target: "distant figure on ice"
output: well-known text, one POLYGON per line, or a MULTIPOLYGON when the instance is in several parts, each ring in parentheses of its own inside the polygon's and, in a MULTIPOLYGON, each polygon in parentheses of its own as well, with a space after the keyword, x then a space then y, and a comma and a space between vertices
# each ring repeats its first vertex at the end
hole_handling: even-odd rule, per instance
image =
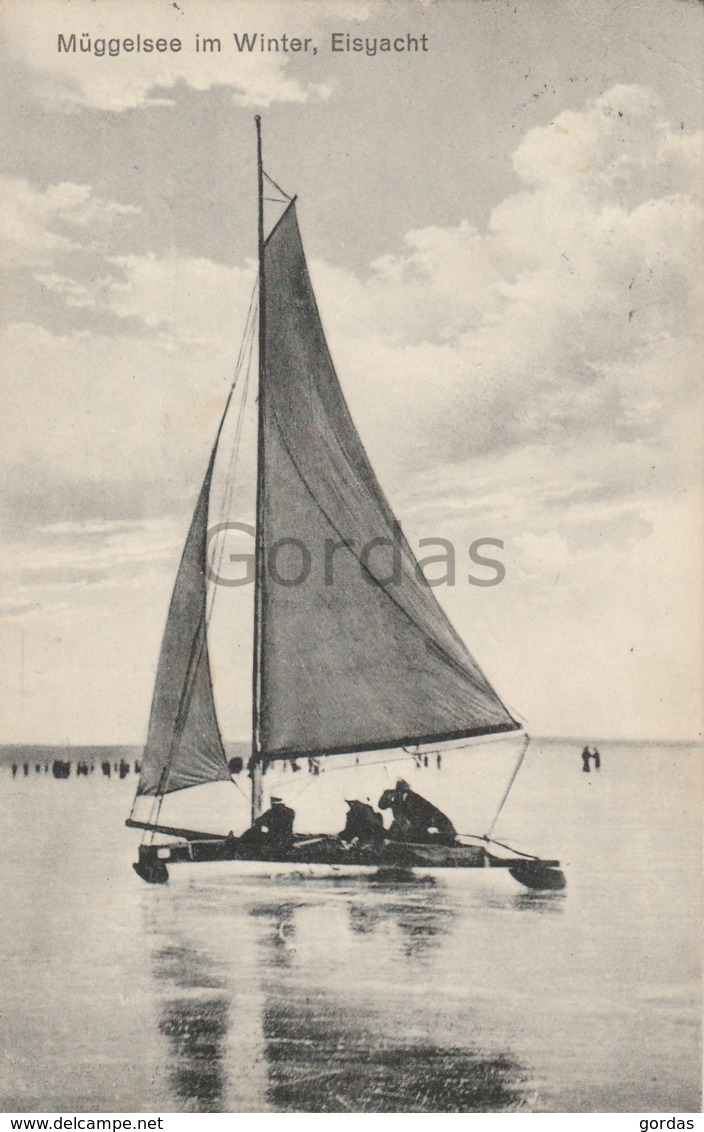
POLYGON ((594 765, 596 770, 599 770, 601 765, 601 759, 600 754, 598 750, 595 745, 593 752, 594 765))
POLYGON ((590 773, 590 762, 591 754, 589 750, 588 746, 585 746, 582 752, 581 759, 582 757, 583 766, 582 768, 584 773, 590 773))
POLYGON ((411 789, 404 780, 399 780, 395 788, 384 791, 378 803, 380 809, 391 809, 394 817, 388 836, 396 840, 411 842, 435 842, 452 843, 456 835, 456 831, 450 820, 436 807, 411 789))
POLYGON ((110 762, 106 760, 101 763, 101 767, 103 775, 109 778, 111 775, 111 766, 110 762))
POLYGON ((12 767, 12 777, 15 778, 17 774, 18 770, 18 764, 15 762, 13 762, 12 767))
POLYGON ((23 765, 23 772, 25 777, 28 776, 29 772, 29 764, 25 762, 23 765))

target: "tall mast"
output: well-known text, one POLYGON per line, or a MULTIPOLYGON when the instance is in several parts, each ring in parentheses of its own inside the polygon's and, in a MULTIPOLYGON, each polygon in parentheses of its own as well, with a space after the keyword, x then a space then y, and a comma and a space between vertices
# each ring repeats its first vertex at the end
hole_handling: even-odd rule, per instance
POLYGON ((260 815, 263 807, 263 794, 261 750, 262 617, 263 591, 265 568, 263 512, 264 502, 264 423, 266 327, 266 283, 265 276, 264 205, 261 118, 255 115, 257 138, 259 310, 258 357, 258 428, 257 461, 254 621, 252 747, 251 770, 252 789, 251 796, 251 815, 253 823, 260 815))

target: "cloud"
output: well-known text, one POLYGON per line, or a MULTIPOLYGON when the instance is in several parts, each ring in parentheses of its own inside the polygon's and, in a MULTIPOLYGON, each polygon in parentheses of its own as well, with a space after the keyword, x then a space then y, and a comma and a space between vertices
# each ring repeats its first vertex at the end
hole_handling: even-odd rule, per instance
POLYGON ((360 431, 411 541, 434 535, 451 539, 467 566, 466 548, 477 537, 503 540, 506 581, 494 590, 438 592, 462 634, 519 708, 529 706, 534 725, 554 732, 578 730, 593 712, 615 734, 627 727, 664 735, 696 733, 702 697, 697 681, 699 646, 690 626, 701 623, 701 452, 702 263, 701 134, 689 134, 665 121, 653 93, 635 86, 616 87, 585 107, 528 132, 513 157, 521 188, 495 207, 483 232, 464 222, 449 230, 432 227, 407 233, 404 252, 381 257, 363 278, 314 262, 312 272, 332 350, 360 431), (535 673, 564 673, 556 698, 535 673), (535 662, 526 666, 525 641, 535 662))
MULTIPOLYGON (((686 467, 697 452, 693 431, 681 428, 699 394, 702 281, 693 250, 701 240, 703 208, 694 194, 701 138, 670 128, 651 93, 639 87, 616 87, 586 107, 527 133, 513 157, 525 187, 496 206, 483 233, 468 224, 408 232, 404 253, 381 256, 363 277, 317 262, 310 265, 328 334, 348 398, 383 480, 403 482, 405 494, 422 467, 459 467, 525 450, 551 453, 578 477, 570 452, 590 465, 594 491, 627 492, 622 467, 631 467, 631 481, 653 484, 648 468, 658 466, 657 491, 671 490, 675 465, 686 467), (369 372, 375 373, 374 397, 369 397, 369 372)), ((231 268, 200 258, 99 254, 106 227, 120 222, 124 207, 96 197, 88 185, 63 184, 36 191, 24 182, 8 183, 9 229, 17 254, 35 253, 43 292, 65 304, 67 323, 80 312, 83 332, 58 334, 25 323, 7 330, 7 355, 15 358, 8 409, 26 440, 14 468, 34 467, 33 483, 50 485, 54 462, 65 477, 75 470, 74 502, 87 493, 77 489, 89 452, 100 483, 91 488, 96 507, 115 505, 122 516, 128 496, 144 498, 137 481, 172 480, 174 444, 183 447, 182 472, 193 462, 195 429, 175 438, 185 419, 210 421, 235 355, 234 327, 243 325, 253 280, 253 267, 231 268), (31 442, 31 415, 41 403, 49 411, 54 450, 31 442), (111 459, 107 432, 117 430, 119 459, 111 459), (119 342, 108 330, 107 317, 124 326, 119 342), (139 470, 139 454, 149 450, 149 474, 139 470), (94 256, 81 276, 79 251, 94 256)), ((38 495, 49 501, 61 493, 43 489, 38 495)), ((26 492, 15 470, 19 498, 26 492)))
POLYGON ((351 396, 369 421, 371 432, 388 438, 393 414, 407 430, 415 407, 422 429, 414 439, 429 459, 436 450, 456 460, 533 444, 603 444, 624 441, 672 442, 671 421, 689 412, 698 398, 702 323, 702 204, 698 191, 702 135, 687 135, 664 122, 652 93, 635 86, 615 88, 579 113, 562 114, 552 124, 531 130, 515 152, 514 165, 525 186, 496 207, 483 234, 465 223, 451 230, 432 228, 408 233, 405 252, 377 260, 366 279, 351 278, 320 264, 313 265, 325 317, 342 368, 352 375, 351 396), (378 374, 374 408, 364 406, 369 369, 378 374))
POLYGON ((191 336, 190 343, 169 334, 119 339, 88 333, 60 336, 28 324, 9 326, 0 339, 0 351, 13 362, 3 381, 4 444, 0 458, 4 477, 3 502, 7 523, 25 525, 72 519, 130 519, 182 511, 184 494, 199 482, 234 373, 236 348, 232 340, 224 343, 191 336))
MULTIPOLYGON (((410 231, 402 251, 381 256, 361 275, 316 260, 310 266, 328 339, 353 416, 411 542, 438 534, 463 549, 476 537, 503 539, 506 582, 487 592, 458 587, 439 594, 462 632, 519 706, 532 704, 536 726, 569 730, 584 713, 584 672, 599 715, 616 731, 622 713, 665 735, 674 713, 688 730, 696 702, 690 630, 702 607, 691 564, 701 562, 700 491, 701 311, 701 138, 668 124, 652 94, 640 87, 619 87, 525 135, 513 158, 521 188, 495 207, 484 231, 467 223, 410 231), (555 704, 511 640, 535 641, 536 670, 571 673, 555 704)), ((29 186, 13 186, 10 235, 19 260, 28 256, 45 292, 63 307, 64 331, 21 320, 7 327, 1 351, 13 364, 6 380, 5 436, 6 498, 11 523, 40 527, 58 554, 57 523, 79 523, 74 561, 68 549, 59 585, 20 554, 14 618, 31 616, 38 597, 66 620, 118 579, 128 589, 142 575, 165 604, 171 580, 165 546, 140 560, 138 521, 186 520, 232 374, 237 335, 246 317, 254 271, 182 256, 110 255, 100 249, 105 232, 121 222, 121 212, 84 185, 29 186), (85 521, 128 522, 130 534, 91 542, 85 521)), ((160 619, 147 611, 155 651, 160 619)))
POLYGON ((133 214, 138 211, 134 207, 102 199, 94 194, 91 186, 66 182, 48 186, 43 190, 38 189, 21 179, 0 178, 0 192, 3 202, 3 209, 0 221, 0 238, 3 248, 3 261, 5 266, 50 263, 51 253, 76 249, 85 239, 86 230, 91 228, 94 240, 106 224, 110 224, 114 217, 133 214))
POLYGON ((307 67, 314 73, 316 60, 311 51, 332 22, 365 20, 369 14, 368 5, 347 0, 321 0, 298 7, 293 30, 289 5, 279 0, 270 0, 265 4, 241 1, 235 10, 203 0, 190 0, 184 5, 145 4, 137 0, 124 0, 118 5, 99 5, 90 0, 74 0, 69 7, 59 0, 21 0, 4 13, 4 25, 10 52, 34 73, 37 93, 50 105, 66 108, 89 107, 118 113, 139 106, 169 105, 174 87, 180 82, 202 92, 218 85, 232 89, 234 101, 243 106, 267 107, 274 103, 302 103, 312 98, 325 99, 331 95, 332 84, 324 78, 305 81, 293 74, 290 64, 297 54, 281 50, 261 51, 239 52, 234 49, 233 32, 255 34, 266 39, 281 36, 283 30, 311 41, 307 67), (180 51, 123 52, 110 55, 105 42, 135 40, 138 33, 142 40, 181 40, 180 51), (220 50, 203 49, 205 39, 220 42, 220 50), (196 49, 197 36, 202 48, 196 49))

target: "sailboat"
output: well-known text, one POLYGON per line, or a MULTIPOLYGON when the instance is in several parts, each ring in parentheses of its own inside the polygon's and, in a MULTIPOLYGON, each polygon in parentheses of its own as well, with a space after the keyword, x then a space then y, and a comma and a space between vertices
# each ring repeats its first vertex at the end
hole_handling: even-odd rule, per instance
POLYGON ((346 404, 328 348, 310 280, 296 214, 296 198, 284 193, 263 168, 261 121, 257 115, 258 247, 258 394, 251 757, 245 772, 251 797, 250 826, 236 835, 201 831, 161 819, 163 799, 210 783, 231 783, 242 768, 227 759, 216 708, 209 651, 208 524, 213 475, 229 399, 219 425, 178 568, 161 647, 137 794, 127 825, 145 833, 134 869, 148 883, 165 883, 170 864, 229 860, 392 869, 501 867, 530 889, 560 889, 566 884, 558 862, 520 852, 490 836, 524 758, 530 738, 498 696, 437 601, 378 482, 346 404), (490 829, 483 835, 460 835, 448 817, 400 778, 379 802, 394 814, 390 829, 373 805, 347 798, 352 820, 340 834, 294 830, 293 811, 273 796, 266 779, 277 768, 298 768, 302 760, 316 776, 343 764, 362 780, 372 762, 393 767, 404 759, 419 766, 466 742, 511 734, 523 737, 519 757, 490 829), (266 568, 271 548, 286 545, 309 557, 312 550, 334 551, 334 585, 319 573, 293 585, 266 568), (284 207, 267 235, 264 223, 265 186, 284 207), (391 549, 397 566, 391 578, 367 550, 381 545, 391 549), (147 816, 135 816, 145 801, 151 804, 147 816))

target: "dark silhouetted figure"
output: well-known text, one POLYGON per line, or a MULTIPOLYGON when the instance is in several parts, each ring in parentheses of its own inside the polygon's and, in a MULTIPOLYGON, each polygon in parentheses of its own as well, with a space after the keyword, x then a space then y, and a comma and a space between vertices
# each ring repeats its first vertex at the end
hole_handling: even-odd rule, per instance
POLYGON ((134 773, 138 775, 141 771, 141 764, 139 760, 135 760, 134 767, 134 773))
POLYGON ((601 764, 601 757, 598 749, 594 746, 593 756, 595 769, 599 771, 601 764))
POLYGON ((29 772, 29 767, 28 763, 24 763, 23 766, 23 770, 24 776, 28 776, 29 772))
POLYGON ((231 776, 235 776, 241 773, 243 769, 244 763, 242 758, 238 756, 235 756, 228 761, 228 768, 231 776))
POLYGON ((41 764, 35 764, 35 773, 39 774, 41 771, 41 764))
POLYGON ((582 752, 581 759, 582 757, 583 766, 582 768, 585 773, 590 773, 590 754, 589 749, 586 745, 582 752))
POLYGON ((295 817, 294 810, 286 806, 280 798, 271 797, 271 808, 260 816, 249 829, 244 832, 239 840, 242 846, 259 851, 285 850, 289 848, 293 839, 293 824, 295 817))
POLYGON ((119 776, 121 780, 126 777, 130 770, 129 764, 124 759, 119 762, 119 776))
POLYGON ((356 842, 360 844, 379 844, 385 838, 385 832, 382 815, 373 809, 372 805, 356 800, 347 800, 348 812, 346 818, 346 825, 338 836, 346 842, 356 842))
POLYGON ((111 775, 111 766, 110 762, 106 760, 101 763, 101 767, 103 775, 109 778, 111 775))
POLYGON ((70 771, 71 765, 70 761, 57 760, 52 763, 52 773, 55 779, 66 779, 70 777, 70 771))
POLYGON ((15 778, 17 774, 19 767, 18 769, 18 764, 13 762, 12 767, 12 774, 13 778, 15 778))
POLYGON ((392 809, 394 819, 389 831, 389 836, 396 840, 411 842, 440 842, 446 844, 453 844, 457 832, 450 820, 436 807, 411 789, 404 780, 399 780, 395 788, 387 790, 383 793, 379 801, 379 809, 392 809))

